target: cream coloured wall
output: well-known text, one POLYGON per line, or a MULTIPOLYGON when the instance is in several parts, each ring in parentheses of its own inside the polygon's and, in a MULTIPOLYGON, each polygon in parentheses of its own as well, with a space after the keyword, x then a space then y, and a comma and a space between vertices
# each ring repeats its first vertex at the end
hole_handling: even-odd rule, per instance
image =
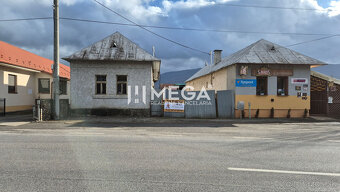
POLYGON ((209 86, 210 83, 211 85, 211 75, 209 74, 210 75, 206 75, 193 80, 188 82, 186 82, 186 86, 190 86, 194 88, 193 92, 194 91, 198 91, 201 90, 202 86, 203 87, 208 90, 210 89, 209 86))
POLYGON ((235 90, 235 86, 236 74, 236 65, 230 65, 232 66, 228 66, 227 69, 227 89, 230 90, 235 90))
POLYGON ((233 67, 227 67, 219 70, 210 74, 194 79, 186 83, 186 86, 190 86, 194 87, 194 91, 199 91, 203 87, 208 90, 213 90, 217 91, 222 90, 227 90, 232 84, 228 82, 230 81, 234 81, 230 78, 228 74, 232 75, 234 73, 232 73, 228 71, 233 69, 233 67))
MULTIPOLYGON (((51 94, 38 94, 38 78, 49 78, 51 83, 53 80, 52 75, 45 73, 27 71, 22 69, 18 69, 4 66, 0 66, 0 98, 6 98, 6 111, 9 112, 19 111, 26 110, 30 110, 34 104, 36 99, 51 99, 51 94), (17 94, 12 94, 8 93, 8 74, 17 75, 17 94)), ((70 89, 70 83, 68 80, 67 91, 67 95, 61 95, 59 99, 69 99, 70 89)))
POLYGON ((1 73, 0 81, 1 79, 0 86, 0 98, 6 98, 6 104, 8 113, 9 112, 19 110, 25 110, 32 107, 34 103, 34 96, 35 86, 34 84, 35 72, 23 71, 25 70, 11 68, 2 66, 0 66, 0 75, 1 73), (14 94, 8 93, 8 75, 16 75, 17 77, 17 93, 14 94))

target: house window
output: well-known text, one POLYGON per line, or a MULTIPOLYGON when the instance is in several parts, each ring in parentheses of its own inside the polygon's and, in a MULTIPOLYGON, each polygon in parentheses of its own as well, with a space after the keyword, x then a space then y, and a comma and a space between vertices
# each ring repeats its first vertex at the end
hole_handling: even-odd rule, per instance
POLYGON ((127 75, 117 75, 117 95, 126 95, 127 93, 127 75))
POLYGON ((59 87, 60 95, 67 95, 67 80, 65 80, 61 79, 59 82, 59 87))
POLYGON ((282 96, 288 96, 288 77, 277 77, 277 95, 282 96))
POLYGON ((100 95, 102 94, 106 94, 106 75, 96 75, 96 94, 100 95))
POLYGON ((267 95, 268 93, 267 88, 268 90, 268 77, 264 76, 259 76, 257 77, 257 81, 256 94, 259 95, 267 95))
POLYGON ((8 93, 15 94, 17 93, 17 76, 15 75, 8 75, 8 93))
POLYGON ((39 78, 38 81, 38 92, 44 94, 50 94, 50 79, 46 78, 39 78))

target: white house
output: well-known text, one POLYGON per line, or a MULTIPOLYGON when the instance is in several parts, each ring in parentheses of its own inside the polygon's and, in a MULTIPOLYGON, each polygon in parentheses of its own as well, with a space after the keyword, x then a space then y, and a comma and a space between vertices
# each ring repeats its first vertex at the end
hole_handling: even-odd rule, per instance
POLYGON ((79 51, 68 57, 63 59, 70 62, 71 72, 71 110, 75 113, 85 114, 106 115, 124 114, 125 115, 142 115, 149 116, 150 112, 151 88, 159 78, 160 66, 161 61, 150 54, 128 39, 118 32, 115 33, 92 45, 79 51))

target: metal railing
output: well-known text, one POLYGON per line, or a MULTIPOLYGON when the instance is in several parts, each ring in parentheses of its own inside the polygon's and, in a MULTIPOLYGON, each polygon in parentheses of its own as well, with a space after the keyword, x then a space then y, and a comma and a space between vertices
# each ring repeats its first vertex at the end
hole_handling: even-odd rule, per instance
POLYGON ((5 116, 6 114, 6 98, 0 98, 0 116, 5 116))

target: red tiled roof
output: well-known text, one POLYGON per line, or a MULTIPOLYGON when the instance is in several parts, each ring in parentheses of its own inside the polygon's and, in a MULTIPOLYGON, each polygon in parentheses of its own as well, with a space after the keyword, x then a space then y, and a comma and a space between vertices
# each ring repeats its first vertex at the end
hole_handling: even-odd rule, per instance
MULTIPOLYGON (((51 66, 52 66, 54 62, 53 61, 43 57, 37 55, 17 47, 4 42, 0 41, 0 62, 1 62, 17 66, 35 70, 43 72, 50 74, 52 74, 52 71, 51 66)), ((70 79, 70 67, 66 66, 67 65, 60 64, 60 68, 59 73, 60 77, 70 79)))

